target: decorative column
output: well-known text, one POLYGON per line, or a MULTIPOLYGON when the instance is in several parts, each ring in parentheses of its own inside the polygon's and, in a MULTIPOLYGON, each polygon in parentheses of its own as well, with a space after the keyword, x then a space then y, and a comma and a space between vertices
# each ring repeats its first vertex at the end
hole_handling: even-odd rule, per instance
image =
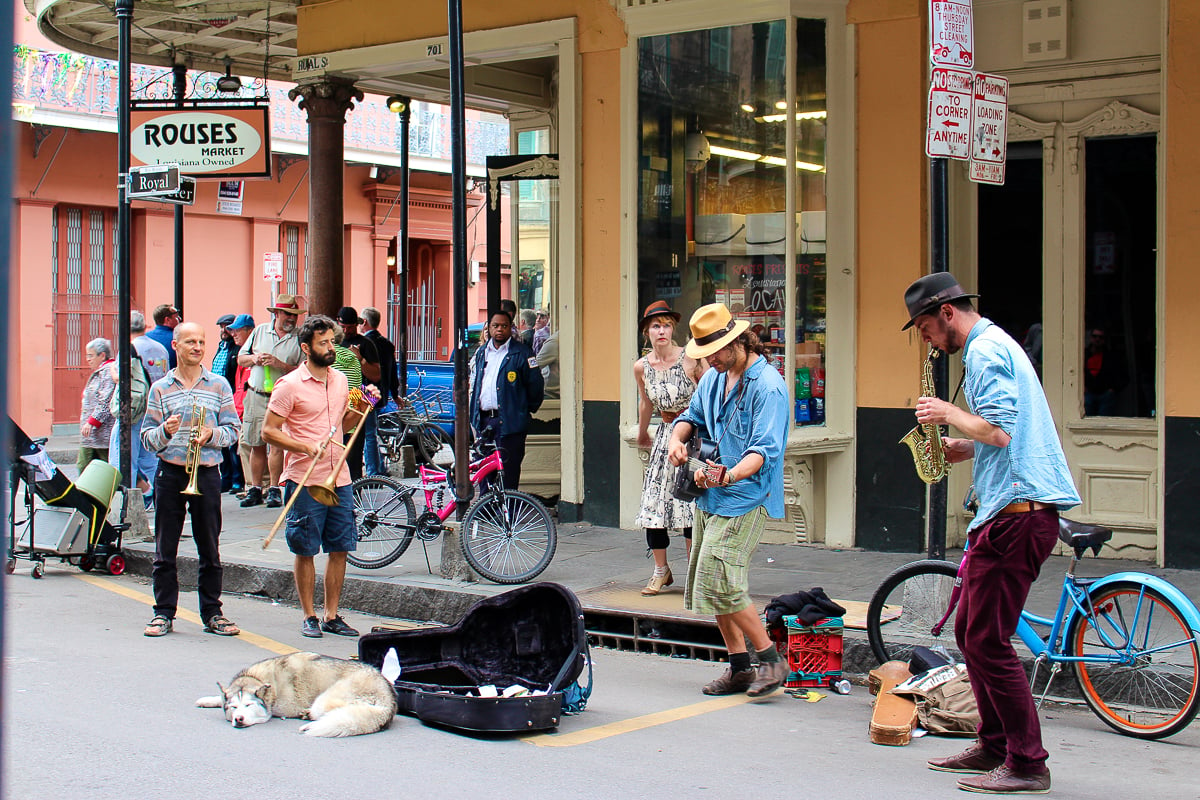
POLYGON ((334 316, 343 303, 343 198, 343 168, 344 152, 343 131, 347 111, 353 108, 353 100, 363 101, 363 94, 351 81, 326 78, 317 82, 300 85, 289 91, 289 99, 300 98, 299 107, 306 111, 309 130, 309 263, 308 307, 311 312, 334 316))

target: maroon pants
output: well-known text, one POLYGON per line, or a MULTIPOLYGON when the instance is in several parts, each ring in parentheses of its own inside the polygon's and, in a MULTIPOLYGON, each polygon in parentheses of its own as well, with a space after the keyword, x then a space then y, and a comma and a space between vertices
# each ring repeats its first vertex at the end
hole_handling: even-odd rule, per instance
POLYGON ((1036 774, 1044 772, 1048 755, 1042 744, 1039 718, 1024 669, 1011 641, 1031 586, 1057 541, 1058 515, 1054 508, 1029 512, 997 516, 970 534, 967 569, 956 617, 956 638, 966 664, 981 717, 978 733, 980 742, 992 754, 1006 757, 1006 764, 1017 773, 1036 774))

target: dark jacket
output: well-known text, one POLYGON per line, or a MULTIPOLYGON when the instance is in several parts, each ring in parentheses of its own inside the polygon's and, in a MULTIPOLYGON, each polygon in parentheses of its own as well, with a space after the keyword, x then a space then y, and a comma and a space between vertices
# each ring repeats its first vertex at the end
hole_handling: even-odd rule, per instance
MULTIPOLYGON (((515 338, 510 338, 509 348, 498 372, 497 394, 501 422, 500 435, 504 436, 527 431, 533 414, 538 410, 544 398, 544 381, 531 348, 515 338)), ((470 417, 472 425, 477 431, 481 429, 479 414, 480 391, 485 370, 485 347, 480 347, 476 354, 471 383, 471 398, 470 417)))
POLYGON ((362 334, 374 345, 378 358, 382 377, 379 388, 384 404, 389 397, 399 400, 398 390, 399 384, 395 354, 395 345, 376 330, 371 330, 362 334))

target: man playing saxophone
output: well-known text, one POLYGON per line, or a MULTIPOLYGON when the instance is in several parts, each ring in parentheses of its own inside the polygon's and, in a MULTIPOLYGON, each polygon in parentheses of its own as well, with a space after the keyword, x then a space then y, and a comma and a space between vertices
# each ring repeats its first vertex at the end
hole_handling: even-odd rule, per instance
POLYGON ((199 561, 198 586, 200 612, 205 631, 221 635, 237 635, 239 628, 221 613, 222 569, 219 552, 219 535, 222 527, 220 477, 221 450, 236 443, 240 426, 229 382, 204 368, 205 332, 199 324, 184 322, 174 328, 172 346, 177 356, 177 366, 150 387, 141 433, 142 444, 160 457, 154 480, 156 553, 153 570, 154 616, 143 632, 147 636, 162 636, 172 631, 179 593, 176 561, 185 515, 189 512, 199 561))

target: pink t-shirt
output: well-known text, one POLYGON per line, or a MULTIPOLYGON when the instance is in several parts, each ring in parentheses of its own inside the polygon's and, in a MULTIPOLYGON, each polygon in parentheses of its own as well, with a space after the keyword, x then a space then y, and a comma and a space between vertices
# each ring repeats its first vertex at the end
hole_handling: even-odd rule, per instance
MULTIPOLYGON (((342 456, 342 421, 349 395, 347 377, 336 369, 327 369, 325 381, 311 374, 306 360, 298 368, 277 380, 267 409, 285 418, 281 429, 290 436, 303 442, 320 442, 328 439, 331 429, 337 426, 333 439, 338 445, 329 444, 306 482, 306 486, 325 482, 342 456)), ((301 481, 311 462, 311 458, 301 453, 286 451, 281 481, 301 481)), ((344 462, 335 482, 338 487, 351 484, 349 468, 344 462)))

